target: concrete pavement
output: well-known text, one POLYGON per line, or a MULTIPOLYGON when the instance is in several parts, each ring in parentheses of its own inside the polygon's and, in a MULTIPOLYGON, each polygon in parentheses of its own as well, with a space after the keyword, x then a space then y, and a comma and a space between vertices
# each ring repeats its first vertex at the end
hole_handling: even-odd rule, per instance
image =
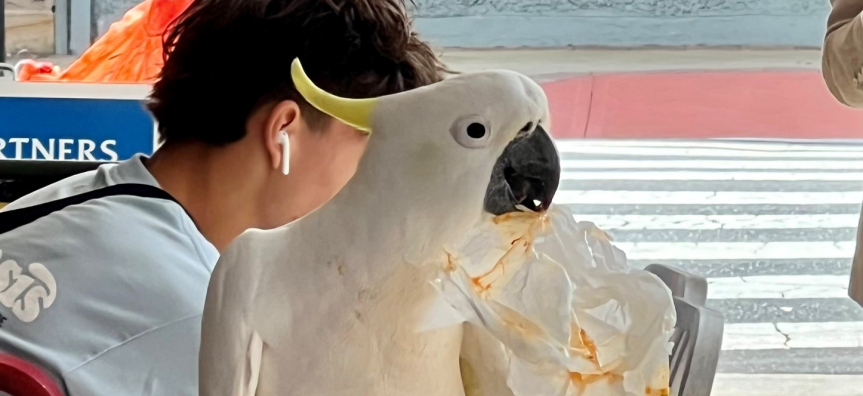
POLYGON ((741 374, 719 374, 716 378, 711 396, 781 396, 804 395, 831 396, 863 396, 863 376, 855 375, 810 375, 788 374, 762 375, 757 377, 741 374))
POLYGON ((617 246, 625 251, 630 265, 637 268, 654 263, 669 264, 706 278, 709 284, 707 306, 722 313, 726 323, 717 377, 712 396, 863 396, 863 309, 846 296, 863 188, 863 147, 840 144, 753 142, 705 140, 680 141, 628 140, 558 140, 563 170, 555 204, 570 206, 577 220, 593 222, 611 234, 617 246))

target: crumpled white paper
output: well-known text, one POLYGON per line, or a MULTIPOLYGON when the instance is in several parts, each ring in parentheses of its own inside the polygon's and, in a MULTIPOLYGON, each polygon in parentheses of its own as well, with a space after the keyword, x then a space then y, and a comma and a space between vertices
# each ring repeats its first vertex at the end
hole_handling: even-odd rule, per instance
POLYGON ((505 383, 514 396, 563 396, 668 395, 669 357, 672 346, 669 342, 676 319, 671 293, 657 277, 645 271, 627 269, 625 254, 612 245, 607 234, 590 222, 576 222, 566 207, 553 207, 545 214, 523 213, 510 214, 485 221, 470 234, 463 244, 449 249, 439 277, 433 281, 443 299, 431 309, 426 329, 466 321, 492 336, 493 351, 482 352, 482 360, 495 359, 504 361, 477 363, 489 367, 504 367, 505 383))

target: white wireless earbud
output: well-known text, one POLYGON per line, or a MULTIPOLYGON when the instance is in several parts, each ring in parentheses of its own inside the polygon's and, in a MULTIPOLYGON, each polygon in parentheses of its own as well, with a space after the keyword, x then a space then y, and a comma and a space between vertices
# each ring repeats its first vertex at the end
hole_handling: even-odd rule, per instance
POLYGON ((288 175, 290 171, 290 140, 288 135, 286 131, 280 131, 277 142, 282 146, 282 151, 281 170, 284 175, 288 175))

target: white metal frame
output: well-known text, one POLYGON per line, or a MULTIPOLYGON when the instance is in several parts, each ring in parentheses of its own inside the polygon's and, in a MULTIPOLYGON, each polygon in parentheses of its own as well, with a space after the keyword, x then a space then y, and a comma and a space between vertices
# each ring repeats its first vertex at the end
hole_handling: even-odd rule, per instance
POLYGON ((89 99, 110 99, 143 100, 150 94, 153 86, 142 84, 102 84, 82 83, 14 82, 3 82, 0 91, 0 97, 56 98, 89 99))
POLYGON ((92 29, 91 17, 92 15, 92 4, 91 0, 64 0, 68 2, 69 18, 68 49, 67 54, 80 55, 91 45, 92 29))
POLYGON ((69 54, 69 24, 70 0, 55 0, 54 9, 54 32, 55 54, 61 55, 65 55, 69 54))

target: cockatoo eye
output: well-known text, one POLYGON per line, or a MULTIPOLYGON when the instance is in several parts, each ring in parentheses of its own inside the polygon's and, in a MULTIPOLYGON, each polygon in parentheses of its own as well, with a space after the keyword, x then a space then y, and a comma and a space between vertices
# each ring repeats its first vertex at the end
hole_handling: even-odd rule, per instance
POLYGON ((480 116, 476 115, 464 117, 456 121, 451 128, 451 132, 455 140, 462 146, 468 148, 481 148, 486 147, 490 139, 491 131, 489 122, 480 116))
POLYGON ((479 139, 483 138, 486 134, 486 129, 484 125, 480 123, 471 123, 467 129, 468 136, 474 139, 479 139))

